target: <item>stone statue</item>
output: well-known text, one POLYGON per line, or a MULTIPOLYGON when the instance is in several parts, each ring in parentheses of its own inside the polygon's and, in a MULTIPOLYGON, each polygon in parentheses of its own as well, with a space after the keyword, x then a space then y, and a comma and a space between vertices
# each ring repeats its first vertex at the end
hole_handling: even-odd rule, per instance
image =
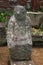
POLYGON ((8 23, 7 37, 7 39, 8 47, 10 51, 9 50, 10 54, 10 57, 13 62, 16 60, 16 61, 19 60, 17 61, 29 60, 31 56, 32 47, 32 43, 31 30, 31 23, 29 22, 31 22, 30 18, 26 15, 26 11, 24 7, 19 5, 17 6, 15 6, 14 10, 14 14, 10 19, 8 23))

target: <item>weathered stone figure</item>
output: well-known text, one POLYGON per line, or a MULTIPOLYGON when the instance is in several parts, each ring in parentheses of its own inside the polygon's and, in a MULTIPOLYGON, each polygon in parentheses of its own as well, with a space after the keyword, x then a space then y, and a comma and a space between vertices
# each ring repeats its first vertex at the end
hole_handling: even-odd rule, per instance
POLYGON ((10 57, 11 61, 15 62, 13 61, 17 60, 15 61, 20 60, 18 61, 22 60, 21 61, 25 60, 29 60, 31 55, 32 45, 31 31, 31 29, 30 22, 31 22, 30 18, 26 15, 26 11, 24 7, 19 5, 17 6, 15 6, 14 10, 14 14, 10 19, 8 23, 7 37, 7 41, 10 52, 10 57))

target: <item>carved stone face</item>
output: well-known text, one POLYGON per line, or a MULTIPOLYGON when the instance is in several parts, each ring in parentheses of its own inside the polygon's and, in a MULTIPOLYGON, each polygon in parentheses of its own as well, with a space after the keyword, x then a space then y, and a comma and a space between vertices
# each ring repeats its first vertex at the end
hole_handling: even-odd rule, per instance
POLYGON ((25 20, 26 18, 26 11, 24 7, 19 5, 17 6, 15 6, 14 11, 14 15, 17 20, 25 20))

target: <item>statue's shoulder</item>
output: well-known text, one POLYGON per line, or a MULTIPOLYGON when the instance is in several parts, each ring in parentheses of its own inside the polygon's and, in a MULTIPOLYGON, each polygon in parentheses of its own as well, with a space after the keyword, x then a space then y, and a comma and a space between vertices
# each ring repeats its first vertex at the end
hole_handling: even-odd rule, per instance
POLYGON ((11 16, 9 21, 13 21, 12 22, 16 21, 15 17, 13 16, 15 15, 11 16))

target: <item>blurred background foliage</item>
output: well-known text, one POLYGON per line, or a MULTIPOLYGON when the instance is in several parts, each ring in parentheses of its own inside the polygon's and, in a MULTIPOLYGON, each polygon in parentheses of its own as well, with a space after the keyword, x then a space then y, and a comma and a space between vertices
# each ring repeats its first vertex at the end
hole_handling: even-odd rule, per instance
POLYGON ((10 18, 13 14, 13 10, 11 9, 5 10, 1 9, 3 10, 0 9, 0 22, 4 23, 7 22, 9 16, 10 18))

